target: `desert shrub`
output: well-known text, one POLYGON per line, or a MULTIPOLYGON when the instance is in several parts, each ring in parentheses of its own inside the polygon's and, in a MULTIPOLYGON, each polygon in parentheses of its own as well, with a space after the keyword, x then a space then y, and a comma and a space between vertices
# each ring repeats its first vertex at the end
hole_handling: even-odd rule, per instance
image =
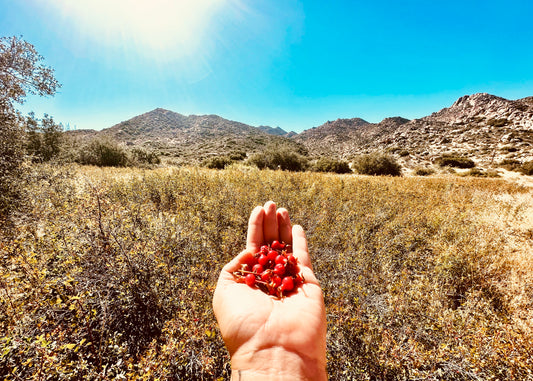
POLYGON ((303 171, 307 169, 308 159, 300 154, 291 150, 289 147, 282 147, 280 148, 271 148, 259 153, 254 154, 249 158, 248 162, 260 169, 278 169, 290 171, 303 171))
POLYGON ((459 156, 449 155, 443 155, 436 159, 435 163, 442 167, 446 167, 467 168, 471 168, 475 167, 474 161, 468 158, 459 156))
POLYGON ((316 161, 312 167, 314 171, 321 172, 331 172, 341 174, 348 173, 352 173, 352 171, 349 166, 349 165, 346 161, 333 159, 333 158, 322 157, 316 161))
POLYGON ((493 169, 488 169, 484 171, 486 172, 485 173, 486 177, 495 178, 500 177, 500 173, 497 170, 493 169))
POLYGON ((145 166, 156 165, 161 163, 160 159, 156 152, 140 147, 133 147, 129 152, 130 157, 128 161, 130 165, 139 166, 145 166))
POLYGON ((504 159, 498 163, 498 165, 505 166, 514 166, 523 164, 520 161, 516 159, 504 159))
POLYGON ((236 161, 240 161, 246 159, 247 155, 246 152, 241 151, 238 151, 231 153, 229 157, 231 158, 229 159, 236 161))
POLYGON ((501 148, 502 151, 509 152, 515 152, 519 151, 519 148, 514 146, 505 146, 501 148))
POLYGON ((390 176, 401 176, 402 172, 400 166, 393 157, 384 154, 374 153, 373 154, 361 155, 355 158, 353 164, 353 169, 360 174, 390 176))
POLYGON ((481 169, 476 167, 474 167, 465 172, 464 172, 460 175, 464 176, 483 177, 498 177, 500 176, 497 171, 492 169, 486 170, 481 169))
POLYGON ((203 160, 202 165, 208 168, 215 169, 223 169, 233 163, 233 161, 230 157, 224 156, 218 156, 203 160))
POLYGON ((533 175, 533 161, 530 161, 522 163, 520 160, 512 159, 505 159, 498 163, 498 165, 508 170, 513 171, 519 172, 526 175, 533 175))
POLYGON ((524 162, 521 166, 519 170, 522 173, 526 175, 532 176, 533 174, 533 161, 527 161, 529 162, 524 162))
POLYGON ((113 141, 106 139, 95 139, 80 149, 76 161, 81 164, 88 165, 93 165, 103 167, 111 166, 118 167, 126 166, 128 163, 128 156, 126 150, 113 141))
POLYGON ((414 174, 418 176, 427 176, 431 175, 435 173, 435 171, 433 168, 425 167, 418 167, 414 169, 414 174))

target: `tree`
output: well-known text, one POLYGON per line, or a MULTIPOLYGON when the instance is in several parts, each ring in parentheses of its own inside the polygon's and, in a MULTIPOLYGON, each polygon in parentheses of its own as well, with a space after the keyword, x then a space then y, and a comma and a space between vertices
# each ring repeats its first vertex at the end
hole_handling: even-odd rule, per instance
POLYGON ((23 117, 15 110, 14 103, 23 104, 28 94, 36 94, 42 96, 53 95, 60 86, 54 75, 54 70, 41 64, 43 57, 38 54, 33 45, 17 37, 0 37, 0 44, 0 218, 5 217, 16 203, 19 193, 19 181, 21 166, 24 156, 23 136, 24 138, 23 117))
POLYGON ((45 113, 43 119, 39 120, 36 119, 32 111, 26 118, 25 122, 26 136, 26 149, 28 154, 34 162, 42 162, 49 161, 58 156, 60 152, 63 136, 62 134, 63 128, 61 124, 56 124, 51 116, 45 113))
POLYGON ((60 85, 55 78, 53 69, 42 65, 43 57, 37 53, 33 45, 17 37, 0 37, 0 101, 2 107, 13 107, 13 102, 22 104, 28 94, 36 94, 41 96, 52 95, 56 92, 60 85))

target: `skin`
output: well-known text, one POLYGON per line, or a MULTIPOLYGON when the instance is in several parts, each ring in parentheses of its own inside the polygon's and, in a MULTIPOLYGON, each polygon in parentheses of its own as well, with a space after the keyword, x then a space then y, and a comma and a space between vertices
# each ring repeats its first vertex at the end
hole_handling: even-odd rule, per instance
POLYGON ((222 335, 231 357, 232 370, 232 380, 265 380, 269 379, 284 380, 327 380, 326 367, 326 317, 322 291, 313 272, 304 231, 300 225, 292 226, 287 209, 276 209, 275 203, 269 201, 263 207, 259 206, 252 211, 249 221, 246 249, 238 255, 222 269, 213 298, 213 307, 222 335), (294 292, 281 300, 241 283, 237 283, 232 273, 238 269, 242 263, 247 263, 263 244, 274 240, 281 240, 293 246, 293 255, 298 258, 300 270, 304 274, 305 282, 294 292))

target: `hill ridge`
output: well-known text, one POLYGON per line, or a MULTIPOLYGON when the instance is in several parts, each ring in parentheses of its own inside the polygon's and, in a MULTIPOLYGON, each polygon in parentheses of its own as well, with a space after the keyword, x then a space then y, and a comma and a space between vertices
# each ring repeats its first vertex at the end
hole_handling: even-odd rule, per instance
POLYGON ((181 158, 187 161, 197 161, 213 155, 226 155, 232 152, 238 152, 250 154, 263 150, 268 145, 274 143, 290 145, 300 152, 307 151, 316 157, 324 155, 347 159, 363 153, 383 151, 395 154, 402 153, 401 158, 406 166, 432 162, 439 155, 449 153, 471 157, 483 163, 506 159, 522 161, 532 159, 533 135, 533 96, 515 100, 510 100, 486 93, 476 93, 460 97, 451 105, 422 118, 410 120, 400 116, 388 117, 377 123, 371 123, 361 118, 340 118, 303 131, 297 134, 293 132, 288 133, 280 127, 261 126, 257 127, 226 119, 216 114, 198 115, 185 115, 162 108, 156 108, 103 130, 78 132, 78 136, 92 137, 100 135, 107 136, 128 145, 139 145, 154 149, 166 155, 181 158))

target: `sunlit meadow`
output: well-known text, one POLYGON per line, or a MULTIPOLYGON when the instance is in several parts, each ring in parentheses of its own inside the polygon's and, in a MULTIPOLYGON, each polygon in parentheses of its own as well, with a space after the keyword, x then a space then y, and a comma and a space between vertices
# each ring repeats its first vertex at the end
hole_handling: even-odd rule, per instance
POLYGON ((211 298, 221 266, 244 248, 248 216, 253 207, 270 199, 289 210, 293 223, 301 224, 307 233, 313 265, 324 291, 328 324, 328 371, 330 380, 400 380, 404 379, 475 380, 533 380, 533 238, 531 189, 500 180, 451 177, 411 177, 399 178, 264 171, 236 166, 220 171, 196 168, 134 169, 108 169, 74 166, 53 167, 36 165, 27 179, 25 210, 4 231, 0 244, 0 378, 7 380, 83 379, 87 380, 230 379, 230 363, 212 311, 211 298))

